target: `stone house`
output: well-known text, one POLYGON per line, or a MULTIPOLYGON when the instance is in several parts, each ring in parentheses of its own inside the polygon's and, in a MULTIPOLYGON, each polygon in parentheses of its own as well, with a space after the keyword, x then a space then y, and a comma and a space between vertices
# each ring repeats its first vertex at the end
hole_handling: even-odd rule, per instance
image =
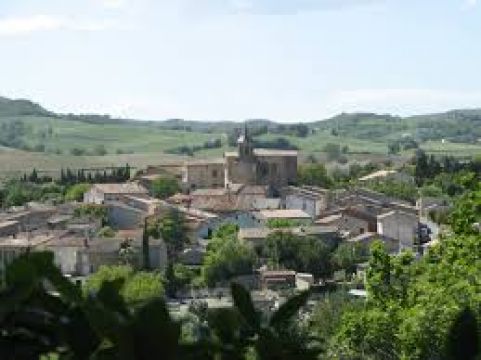
POLYGON ((129 195, 134 195, 143 196, 148 195, 148 190, 144 187, 138 183, 134 182, 128 182, 130 183, 98 184, 94 184, 84 195, 83 203, 98 204, 103 204, 109 201, 116 201, 120 200, 122 196, 129 195))
POLYGON ((18 257, 28 251, 31 251, 39 248, 52 239, 55 235, 48 233, 29 233, 21 232, 23 233, 18 233, 12 236, 4 237, 0 238, 0 285, 4 283, 6 267, 18 257))
POLYGON ((319 217, 328 209, 330 198, 330 194, 329 190, 316 187, 308 186, 297 187, 293 186, 289 186, 284 190, 283 199, 285 209, 300 209, 306 212, 314 219, 319 217))
MULTIPOLYGON (((23 206, 17 207, 13 207, 0 214, 0 222, 16 222, 17 226, 17 232, 27 231, 31 231, 39 229, 46 228, 48 219, 57 213, 57 209, 53 206, 43 204, 34 202, 32 202, 23 206)), ((7 231, 11 232, 12 228, 7 231)))
POLYGON ((413 248, 417 241, 418 235, 419 221, 417 217, 409 213, 396 210, 394 210, 387 213, 377 216, 377 231, 379 234, 388 238, 399 240, 399 250, 408 249, 413 249, 413 248))
POLYGON ((192 191, 201 188, 223 188, 225 185, 225 181, 224 160, 220 159, 204 160, 190 161, 185 163, 182 169, 182 181, 181 183, 184 190, 192 191))
POLYGON ((279 209, 277 210, 261 210, 255 213, 255 216, 260 226, 266 227, 271 220, 287 220, 292 222, 298 225, 311 225, 313 222, 311 216, 302 210, 298 209, 279 209))

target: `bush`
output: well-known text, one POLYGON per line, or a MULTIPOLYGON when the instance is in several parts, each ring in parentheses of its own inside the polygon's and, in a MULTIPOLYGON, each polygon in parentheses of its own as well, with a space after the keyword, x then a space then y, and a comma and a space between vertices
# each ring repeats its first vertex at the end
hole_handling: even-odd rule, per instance
POLYGON ((111 228, 108 226, 104 226, 106 227, 101 228, 97 234, 97 236, 105 238, 111 238, 115 236, 115 231, 111 228))
POLYGON ((96 146, 93 152, 94 155, 99 156, 103 156, 107 154, 108 153, 104 145, 99 145, 97 146, 96 146))
POLYGON ((86 155, 86 153, 85 149, 79 148, 72 148, 70 151, 71 155, 77 156, 81 156, 86 155))
POLYGON ((152 182, 151 191, 153 196, 160 199, 164 199, 169 197, 180 191, 180 187, 177 180, 174 178, 165 177, 157 179, 152 182))
POLYGON ((65 200, 70 201, 77 201, 79 202, 83 200, 84 193, 85 193, 90 190, 91 184, 82 183, 81 184, 77 184, 72 186, 68 188, 65 194, 65 200))

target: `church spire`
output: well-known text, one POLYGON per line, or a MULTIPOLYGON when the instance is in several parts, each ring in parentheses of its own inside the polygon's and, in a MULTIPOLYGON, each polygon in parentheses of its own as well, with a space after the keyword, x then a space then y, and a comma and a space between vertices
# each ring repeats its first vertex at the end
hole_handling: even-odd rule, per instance
POLYGON ((251 157, 253 153, 253 146, 250 139, 248 131, 247 120, 244 124, 244 129, 243 134, 240 135, 238 141, 237 140, 239 151, 239 156, 242 157, 251 157))

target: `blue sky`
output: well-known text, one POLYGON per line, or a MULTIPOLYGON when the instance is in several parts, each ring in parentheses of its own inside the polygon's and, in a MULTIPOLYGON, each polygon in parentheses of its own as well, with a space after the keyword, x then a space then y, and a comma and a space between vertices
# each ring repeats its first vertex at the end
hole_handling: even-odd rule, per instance
POLYGON ((127 0, 0 0, 0 95, 32 99, 55 111, 108 113, 117 116, 145 119, 183 118, 220 120, 225 119, 268 118, 281 121, 303 121, 323 119, 340 112, 368 111, 406 115, 466 107, 481 107, 481 1, 469 0, 127 0))

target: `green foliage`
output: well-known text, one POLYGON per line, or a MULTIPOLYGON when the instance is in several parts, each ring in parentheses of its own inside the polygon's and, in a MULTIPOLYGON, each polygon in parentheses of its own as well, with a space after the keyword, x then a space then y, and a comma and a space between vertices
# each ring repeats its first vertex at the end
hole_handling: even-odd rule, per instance
POLYGON ((175 263, 169 262, 168 266, 165 273, 166 287, 166 293, 170 296, 175 298, 177 291, 184 289, 190 284, 191 284, 196 276, 195 271, 180 263, 175 263))
POLYGON ((371 183, 367 186, 373 190, 384 194, 391 197, 401 199, 409 202, 413 204, 415 203, 418 197, 418 188, 413 184, 405 182, 392 180, 385 180, 371 183))
POLYGON ((341 159, 343 152, 341 148, 340 144, 332 143, 328 143, 324 146, 323 151, 326 152, 327 158, 330 161, 337 161, 341 159))
POLYGON ((115 236, 115 232, 112 228, 108 226, 104 226, 98 231, 97 236, 103 238, 111 238, 115 236))
POLYGON ((274 266, 298 271, 311 273, 315 276, 325 278, 332 274, 333 270, 331 260, 332 248, 322 241, 311 237, 301 237, 285 231, 278 231, 268 236, 264 247, 262 251, 264 256, 267 257, 274 266))
POLYGON ((85 193, 90 190, 91 184, 82 183, 70 186, 67 190, 65 194, 65 200, 70 201, 77 201, 79 202, 83 200, 84 193, 85 193))
POLYGON ((301 223, 298 221, 290 219, 269 219, 267 222, 267 227, 271 229, 289 228, 299 226, 301 223))
POLYGON ((336 249, 332 255, 332 262, 336 270, 345 270, 346 274, 351 275, 355 273, 357 268, 357 264, 364 262, 368 259, 368 251, 362 245, 355 243, 356 244, 348 243, 341 243, 336 249))
POLYGON ((129 304, 138 304, 156 297, 162 297, 164 292, 162 276, 158 273, 142 272, 136 272, 132 267, 125 265, 120 265, 116 266, 101 266, 97 272, 89 276, 84 286, 85 293, 96 293, 100 291, 104 282, 116 282, 120 284, 119 291, 125 301, 129 304))
POLYGON ((465 195, 457 204, 452 219, 452 227, 456 234, 441 239, 439 244, 431 247, 426 256, 414 262, 412 254, 406 253, 391 258, 379 243, 372 248, 367 275, 367 284, 368 296, 366 306, 363 310, 350 311, 344 314, 336 338, 338 345, 337 357, 384 359, 473 359, 479 356, 479 320, 481 305, 480 294, 481 288, 477 280, 481 275, 479 264, 481 260, 481 238, 479 232, 473 226, 473 222, 479 220, 478 209, 479 192, 475 191, 465 195))
POLYGON ((160 357, 167 360, 257 359, 262 360, 317 359, 320 350, 298 328, 296 315, 307 300, 308 294, 302 293, 287 301, 267 322, 255 311, 249 293, 238 285, 232 285, 232 293, 235 305, 233 309, 217 309, 195 312, 204 320, 194 323, 194 327, 198 327, 198 335, 185 339, 182 335, 182 322, 172 318, 164 301, 149 283, 159 283, 154 273, 134 273, 129 267, 116 267, 102 270, 104 282, 98 276, 95 280, 89 279, 87 286, 95 285, 84 297, 79 288, 66 279, 53 264, 53 255, 48 253, 30 253, 19 258, 8 268, 6 288, 0 291, 0 351, 3 359, 127 359, 145 360, 160 357), (146 293, 141 302, 137 303, 138 293, 146 293), (137 304, 131 307, 125 297, 137 304))
POLYGON ((43 184, 39 184, 28 182, 13 180, 6 183, 2 191, 3 202, 3 206, 7 207, 14 206, 21 206, 31 201, 42 201, 52 199, 63 200, 63 187, 51 183, 43 184))
POLYGON ((177 180, 175 178, 163 177, 156 180, 152 182, 151 191, 153 196, 160 199, 165 199, 171 196, 180 191, 180 187, 177 180))
POLYGON ((263 323, 260 316, 256 311, 254 307, 249 293, 239 285, 232 284, 231 289, 235 307, 239 312, 253 336, 254 340, 253 345, 259 359, 271 360, 304 359, 317 359, 320 352, 320 348, 308 340, 302 333, 297 325, 294 317, 305 304, 310 293, 304 292, 299 294, 291 298, 278 309, 271 317, 267 324, 263 323))
POLYGON ((475 226, 480 223, 481 215, 481 190, 466 192, 462 197, 457 200, 454 210, 450 214, 449 222, 453 231, 457 234, 480 234, 479 226, 475 226))
POLYGON ((92 170, 80 169, 76 171, 69 168, 64 169, 62 168, 60 172, 60 178, 58 182, 65 185, 71 185, 89 183, 116 183, 128 181, 130 178, 131 169, 129 163, 122 167, 113 167, 105 168, 102 170, 99 169, 94 171, 92 170))
POLYGON ((254 251, 248 246, 240 242, 237 238, 237 230, 235 225, 225 225, 215 232, 209 243, 201 272, 205 282, 209 286, 213 286, 219 282, 224 282, 238 275, 243 275, 252 274, 254 266, 256 262, 256 256, 254 251))
POLYGON ((348 312, 355 312, 362 309, 364 306, 364 301, 348 295, 343 289, 335 292, 325 294, 316 304, 311 315, 309 327, 311 332, 315 334, 315 336, 327 344, 328 348, 332 347, 334 352, 338 345, 335 339, 335 335, 341 323, 343 315, 348 312))
POLYGON ((97 145, 94 149, 93 154, 97 156, 103 156, 107 154, 108 153, 104 145, 102 143, 101 145, 97 145))
POLYGON ((165 242, 167 246, 167 250, 170 258, 174 259, 177 255, 185 246, 188 241, 184 215, 176 209, 172 208, 161 218, 148 223, 146 227, 146 236, 151 236, 157 239, 162 238, 165 242))
POLYGON ((325 167, 321 164, 310 164, 299 167, 298 172, 298 181, 299 185, 310 185, 322 187, 326 188, 330 188, 333 184, 332 179, 328 175, 325 167))
POLYGON ((103 223, 105 223, 107 219, 107 209, 104 205, 92 204, 84 204, 76 208, 75 207, 74 215, 77 217, 91 217, 96 219, 100 219, 103 223))

